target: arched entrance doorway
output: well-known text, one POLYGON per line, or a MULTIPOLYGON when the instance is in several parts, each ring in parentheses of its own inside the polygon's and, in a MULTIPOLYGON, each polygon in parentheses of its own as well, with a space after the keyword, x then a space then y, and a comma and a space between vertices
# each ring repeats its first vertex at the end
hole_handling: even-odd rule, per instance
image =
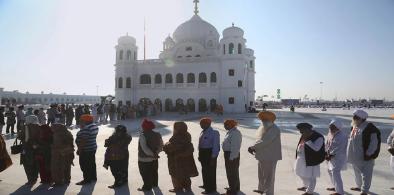
POLYGON ((162 101, 160 99, 156 99, 154 103, 155 104, 157 109, 161 112, 162 112, 162 101))
POLYGON ((177 99, 176 102, 176 106, 175 107, 177 111, 180 111, 183 107, 184 106, 183 99, 177 99))
POLYGON ((195 103, 193 99, 188 99, 187 102, 188 111, 191 112, 195 112, 195 103))
POLYGON ((211 99, 210 102, 210 111, 213 112, 215 111, 217 103, 216 99, 211 99))
POLYGON ((166 99, 165 102, 165 111, 167 112, 171 112, 173 109, 173 104, 171 99, 166 99))
POLYGON ((208 110, 207 107, 207 103, 205 99, 200 99, 199 102, 199 112, 206 112, 208 110))

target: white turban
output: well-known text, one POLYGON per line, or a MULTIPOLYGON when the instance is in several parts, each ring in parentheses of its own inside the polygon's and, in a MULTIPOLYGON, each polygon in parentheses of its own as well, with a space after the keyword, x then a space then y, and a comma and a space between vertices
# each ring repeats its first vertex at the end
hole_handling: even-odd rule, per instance
POLYGON ((25 121, 25 123, 26 125, 31 124, 39 124, 39 121, 37 116, 33 115, 28 115, 30 116, 26 116, 25 121))
POLYGON ((334 125, 337 129, 342 130, 343 126, 343 124, 340 120, 336 119, 333 119, 330 123, 329 125, 334 125))
POLYGON ((359 109, 357 111, 356 109, 353 113, 354 116, 357 116, 362 119, 367 119, 368 117, 368 113, 363 110, 359 109))

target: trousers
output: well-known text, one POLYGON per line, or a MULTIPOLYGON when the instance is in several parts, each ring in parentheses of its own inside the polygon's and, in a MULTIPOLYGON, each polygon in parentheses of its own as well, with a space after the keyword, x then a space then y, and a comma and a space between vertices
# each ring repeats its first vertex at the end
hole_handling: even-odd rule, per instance
POLYGON ((275 174, 276 171, 277 161, 259 161, 258 164, 258 175, 259 181, 258 190, 264 192, 268 195, 274 195, 275 174))

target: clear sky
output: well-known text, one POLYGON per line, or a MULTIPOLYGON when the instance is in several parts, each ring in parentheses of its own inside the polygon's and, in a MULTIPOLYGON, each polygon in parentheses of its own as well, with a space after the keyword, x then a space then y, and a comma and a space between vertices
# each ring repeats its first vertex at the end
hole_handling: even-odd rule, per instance
MULTIPOLYGON (((220 33, 233 22, 238 26, 244 29, 247 46, 255 50, 256 59, 256 95, 276 95, 276 89, 281 88, 283 98, 320 97, 320 82, 323 82, 323 98, 330 99, 361 98, 383 98, 394 100, 394 0, 246 0, 200 0, 200 16, 215 26, 220 33)), ((176 27, 193 15, 193 0, 34 0, 0 0, 0 86, 8 90, 28 91, 32 93, 46 92, 76 94, 96 94, 96 86, 99 86, 99 95, 114 94, 114 75, 115 47, 118 37, 127 34, 136 37, 139 48, 139 58, 143 57, 143 25, 145 17, 147 25, 147 58, 157 58, 162 48, 162 42, 168 34, 172 34, 176 27)))

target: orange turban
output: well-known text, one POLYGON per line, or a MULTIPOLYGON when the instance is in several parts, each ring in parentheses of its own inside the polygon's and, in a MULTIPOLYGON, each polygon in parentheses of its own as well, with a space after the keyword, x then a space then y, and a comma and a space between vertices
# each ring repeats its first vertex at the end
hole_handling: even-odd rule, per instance
POLYGON ((212 121, 210 118, 204 117, 206 118, 202 118, 200 121, 201 124, 205 124, 210 125, 212 121))
POLYGON ((225 125, 232 129, 232 128, 236 127, 238 123, 234 120, 232 119, 227 119, 226 121, 225 119, 224 125, 225 125))
POLYGON ((269 121, 274 122, 276 120, 276 116, 273 112, 267 111, 263 111, 258 114, 258 118, 262 121, 268 120, 269 121))
POLYGON ((390 118, 394 119, 394 114, 390 116, 392 117, 390 118))
POLYGON ((89 114, 85 114, 81 116, 80 119, 81 121, 86 122, 93 122, 94 120, 93 116, 89 114))

